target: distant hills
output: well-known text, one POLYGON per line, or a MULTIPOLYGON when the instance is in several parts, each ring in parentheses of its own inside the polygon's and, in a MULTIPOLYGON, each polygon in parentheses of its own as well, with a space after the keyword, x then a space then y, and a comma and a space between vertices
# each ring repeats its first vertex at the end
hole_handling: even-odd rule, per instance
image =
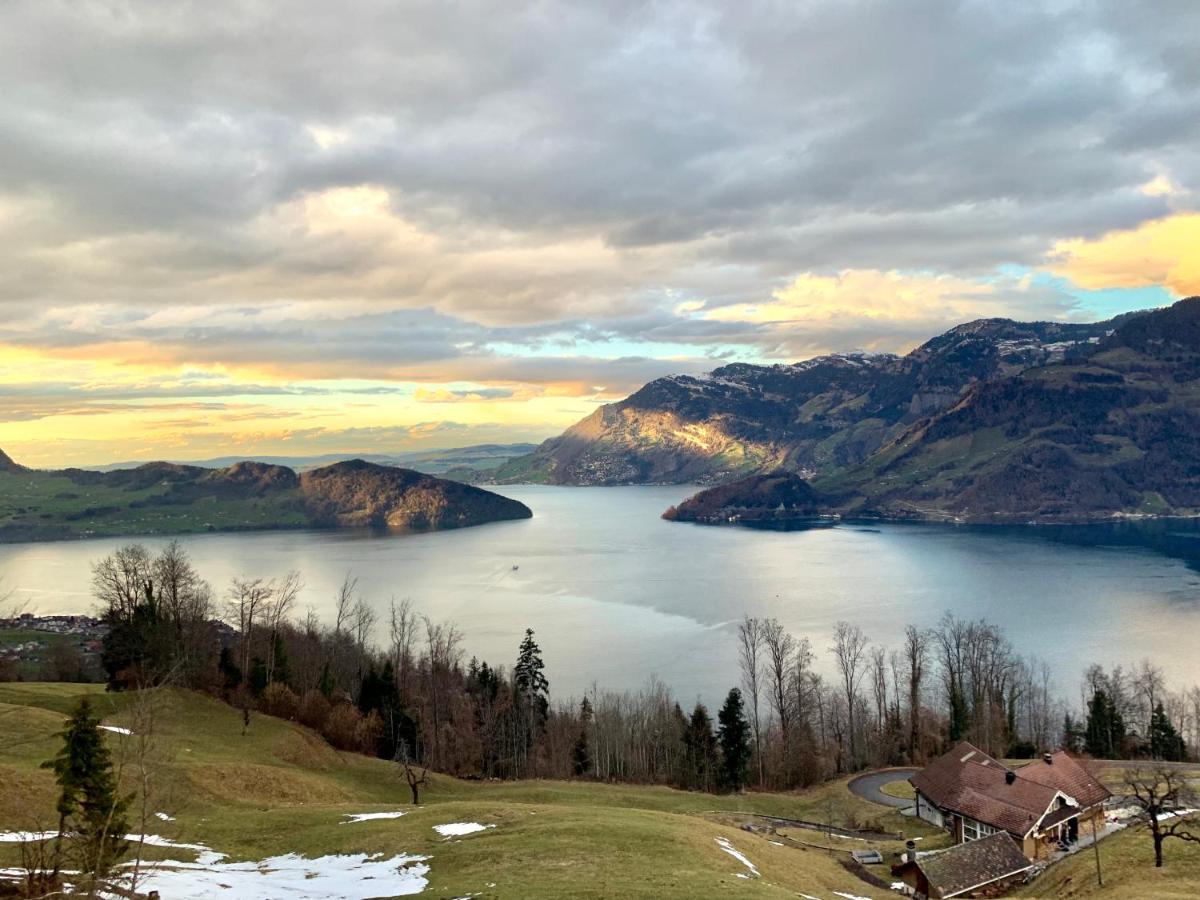
POLYGON ((1024 323, 992 318, 958 326, 904 355, 838 354, 791 365, 722 367, 703 377, 676 376, 655 380, 619 403, 609 404, 531 453, 497 468, 494 477, 574 484, 717 482, 722 486, 668 512, 671 518, 699 521, 780 517, 794 504, 794 484, 751 477, 783 471, 805 478, 814 492, 813 503, 795 502, 797 516, 812 511, 856 516, 975 522, 1091 521, 1132 516, 1193 515, 1200 513, 1200 297, 1170 307, 1092 324, 1024 323))
MULTIPOLYGON (((260 462, 289 467, 299 471, 315 468, 346 460, 348 456, 385 466, 410 468, 427 474, 442 475, 459 480, 468 481, 514 458, 528 454, 536 449, 536 445, 525 443, 507 444, 484 444, 445 449, 436 449, 387 454, 355 454, 337 453, 314 455, 271 455, 254 457, 260 462)), ((210 468, 225 468, 244 460, 239 456, 226 456, 202 460, 174 461, 179 464, 210 468)), ((134 462, 119 462, 94 467, 100 471, 134 468, 144 463, 134 462)))
POLYGON ((0 541, 39 540, 101 535, 168 534, 257 529, 315 527, 364 527, 397 530, 440 530, 532 516, 526 505, 480 488, 402 468, 384 466, 362 460, 350 460, 301 472, 276 464, 243 461, 221 469, 159 462, 106 472, 78 469, 43 471, 22 468, 0 450, 0 541))

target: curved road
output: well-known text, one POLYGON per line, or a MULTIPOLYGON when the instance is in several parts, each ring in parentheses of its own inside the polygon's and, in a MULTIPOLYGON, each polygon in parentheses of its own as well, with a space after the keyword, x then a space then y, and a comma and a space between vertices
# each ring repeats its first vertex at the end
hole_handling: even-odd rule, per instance
POLYGON ((863 799, 881 805, 901 809, 910 808, 914 802, 909 799, 894 797, 885 793, 880 789, 885 785, 897 781, 904 781, 921 769, 904 766, 903 768, 893 768, 866 773, 851 780, 848 785, 851 792, 863 799))

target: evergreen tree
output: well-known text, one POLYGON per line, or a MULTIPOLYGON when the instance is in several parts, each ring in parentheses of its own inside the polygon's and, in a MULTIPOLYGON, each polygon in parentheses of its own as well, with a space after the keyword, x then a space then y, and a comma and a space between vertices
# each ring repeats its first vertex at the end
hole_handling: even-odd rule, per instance
POLYGON ((236 663, 232 649, 228 646, 223 646, 220 652, 218 664, 218 670, 222 677, 224 687, 226 691, 235 691, 242 683, 242 673, 236 663))
POLYGON ((256 656, 252 657, 250 673, 248 681, 251 691, 257 696, 261 694, 269 682, 267 672, 266 663, 261 657, 256 656))
POLYGON ((122 612, 111 608, 103 617, 109 628, 102 641, 101 660, 110 690, 120 690, 130 687, 134 688, 156 684, 169 674, 172 663, 172 649, 169 628, 160 620, 159 605, 152 582, 146 581, 142 597, 130 610, 122 612))
POLYGON ((318 689, 322 695, 328 699, 331 698, 334 690, 334 682, 330 664, 327 659, 323 665, 320 677, 318 683, 318 689))
POLYGON ((271 680, 286 685, 290 685, 291 678, 290 663, 285 643, 281 634, 275 633, 273 640, 273 649, 274 667, 272 673, 271 680))
POLYGON ((1102 689, 1096 689, 1089 704, 1084 740, 1085 750, 1095 758, 1108 759, 1123 757, 1126 732, 1123 718, 1109 694, 1102 689))
POLYGON ((60 733, 64 743, 58 755, 42 765, 54 772, 56 781, 61 789, 56 808, 59 814, 59 827, 55 853, 55 878, 60 868, 64 838, 70 836, 80 870, 90 879, 102 880, 129 846, 124 838, 128 830, 126 814, 131 798, 118 796, 111 758, 99 728, 100 718, 93 715, 88 697, 84 695, 80 700, 64 731, 60 733))
POLYGON ((588 732, 593 713, 590 702, 585 695, 580 705, 580 731, 572 750, 572 765, 574 773, 578 778, 587 774, 591 768, 591 764, 588 732))
POLYGON ((694 790, 710 790, 713 786, 717 742, 713 731, 711 719, 704 704, 698 703, 686 725, 683 737, 685 751, 685 786, 694 790))
POLYGON ((717 739, 722 755, 722 762, 720 772, 722 786, 728 790, 739 791, 744 787, 750 756, 750 735, 749 724, 745 717, 741 691, 736 687, 731 689, 718 715, 718 734, 717 739))
POLYGON ((548 681, 544 673, 544 664, 539 646, 534 640, 534 633, 532 629, 526 629, 525 636, 520 646, 518 660, 514 670, 515 687, 528 713, 533 727, 538 730, 544 727, 549 712, 548 681))
POLYGON ((1153 759, 1169 761, 1181 761, 1185 759, 1186 748, 1183 740, 1166 714, 1161 703, 1158 703, 1152 713, 1150 728, 1150 754, 1153 759))
POLYGON ((1064 716, 1064 720, 1062 728, 1063 734, 1063 746, 1069 753, 1078 753, 1083 749, 1084 735, 1084 728, 1067 712, 1064 716))

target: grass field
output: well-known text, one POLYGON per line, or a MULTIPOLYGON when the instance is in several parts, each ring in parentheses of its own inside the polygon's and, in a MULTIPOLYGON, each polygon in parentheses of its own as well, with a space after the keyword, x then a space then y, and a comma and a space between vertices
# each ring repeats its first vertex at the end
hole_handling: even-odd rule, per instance
MULTIPOLYGON (((153 811, 169 814, 175 821, 152 820, 151 831, 174 841, 204 844, 237 860, 259 860, 293 851, 311 857, 349 852, 428 855, 428 895, 503 897, 745 896, 756 897, 885 897, 888 891, 872 887, 841 867, 853 842, 824 839, 833 846, 827 850, 779 846, 739 828, 741 811, 808 819, 834 817, 838 824, 862 824, 934 840, 935 832, 852 796, 840 782, 806 793, 717 796, 659 788, 571 782, 472 782, 433 775, 416 808, 394 764, 336 751, 305 729, 267 716, 256 716, 244 737, 238 711, 202 695, 164 691, 155 703, 153 811), (461 838, 443 839, 432 826, 453 822, 473 822, 496 827, 461 838), (348 813, 405 810, 403 818, 343 824, 348 813), (756 876, 720 846, 720 837, 758 868, 756 876)), ((133 727, 132 696, 107 694, 94 685, 0 684, 0 772, 7 789, 0 793, 0 831, 38 830, 50 827, 55 785, 38 765, 56 752, 62 719, 81 693, 90 693, 108 724, 133 727)), ((133 739, 111 732, 107 738, 119 760, 133 739)), ((0 864, 16 862, 16 844, 0 844, 0 864)), ((191 860, 183 850, 152 850, 150 857, 191 860)), ((901 845, 882 846, 890 854, 901 845)))

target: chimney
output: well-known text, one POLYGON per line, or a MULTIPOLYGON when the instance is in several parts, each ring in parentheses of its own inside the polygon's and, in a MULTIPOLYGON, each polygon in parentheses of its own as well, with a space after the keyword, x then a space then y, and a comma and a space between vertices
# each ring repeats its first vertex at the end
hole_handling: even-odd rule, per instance
POLYGON ((910 839, 906 841, 904 857, 903 858, 905 862, 915 862, 917 861, 915 840, 910 839))
POLYGON ((1043 754, 1043 761, 1048 765, 1053 765, 1053 758, 1051 753, 1048 752, 1043 754))
POLYGON ((1005 774, 1005 778, 1006 784, 1011 785, 1016 781, 1016 775, 1015 771, 1009 770, 1005 774))

